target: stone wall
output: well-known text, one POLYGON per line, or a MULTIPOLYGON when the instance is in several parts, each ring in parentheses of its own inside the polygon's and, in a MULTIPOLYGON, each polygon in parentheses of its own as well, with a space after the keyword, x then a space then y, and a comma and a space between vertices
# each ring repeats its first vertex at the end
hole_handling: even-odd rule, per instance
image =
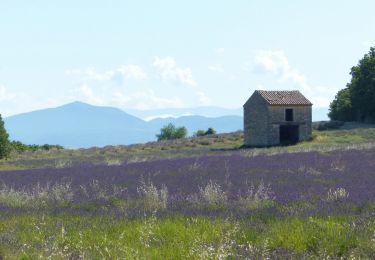
POLYGON ((282 125, 292 124, 294 125, 299 124, 299 140, 302 141, 311 138, 312 134, 312 110, 311 106, 268 106, 268 112, 269 110, 268 119, 269 124, 268 126, 269 130, 268 141, 268 145, 275 145, 280 143, 279 136, 279 126, 282 125), (285 121, 285 109, 293 109, 293 121, 289 122, 285 121))
POLYGON ((268 112, 267 105, 263 98, 257 93, 254 93, 246 103, 244 106, 244 127, 245 145, 250 146, 262 146, 267 145, 268 141, 268 112))

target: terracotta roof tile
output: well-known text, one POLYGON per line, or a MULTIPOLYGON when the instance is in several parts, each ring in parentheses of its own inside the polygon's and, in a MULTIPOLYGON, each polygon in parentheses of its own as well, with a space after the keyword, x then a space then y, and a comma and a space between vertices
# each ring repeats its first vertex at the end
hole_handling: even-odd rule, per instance
POLYGON ((268 104, 273 105, 312 105, 312 103, 298 91, 272 91, 256 90, 256 92, 260 94, 266 101, 268 104))

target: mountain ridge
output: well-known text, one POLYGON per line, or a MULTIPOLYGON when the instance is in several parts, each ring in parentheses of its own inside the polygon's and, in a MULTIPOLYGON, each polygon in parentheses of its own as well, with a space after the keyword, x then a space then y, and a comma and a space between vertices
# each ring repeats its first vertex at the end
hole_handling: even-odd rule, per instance
POLYGON ((143 142, 155 141, 156 135, 165 124, 172 123, 178 126, 185 126, 188 130, 190 136, 199 129, 215 128, 219 132, 229 132, 237 130, 242 127, 242 117, 238 116, 226 116, 214 118, 210 118, 202 116, 186 116, 178 118, 158 118, 147 122, 120 109, 111 107, 90 105, 82 102, 73 102, 58 107, 43 109, 11 116, 4 119, 6 128, 12 140, 16 140, 29 144, 57 144, 71 148, 75 148, 124 144, 145 143, 143 142))

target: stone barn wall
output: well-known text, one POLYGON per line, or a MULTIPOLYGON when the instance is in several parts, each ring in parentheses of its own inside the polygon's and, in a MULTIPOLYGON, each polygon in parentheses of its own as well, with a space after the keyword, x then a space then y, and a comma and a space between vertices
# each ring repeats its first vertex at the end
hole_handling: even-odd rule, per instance
POLYGON ((275 145, 280 144, 280 125, 299 125, 299 140, 302 141, 311 138, 312 134, 312 110, 311 106, 276 106, 268 106, 268 130, 269 128, 268 135, 268 145, 275 145), (285 109, 293 109, 293 121, 285 121, 285 109))
POLYGON ((265 146, 268 142, 268 110, 267 105, 263 98, 258 94, 254 93, 248 101, 244 106, 244 127, 245 145, 250 146, 265 146))
POLYGON ((295 91, 289 92, 276 92, 255 91, 244 106, 244 131, 245 145, 250 146, 265 146, 280 145, 280 136, 282 136, 284 142, 295 142, 309 139, 312 135, 312 104, 299 93, 295 91), (286 109, 293 109, 293 121, 286 121, 286 109), (281 99, 275 101, 282 103, 298 103, 298 105, 276 104, 272 104, 272 102, 276 102, 271 98, 281 99), (291 98, 286 101, 282 98, 291 98))

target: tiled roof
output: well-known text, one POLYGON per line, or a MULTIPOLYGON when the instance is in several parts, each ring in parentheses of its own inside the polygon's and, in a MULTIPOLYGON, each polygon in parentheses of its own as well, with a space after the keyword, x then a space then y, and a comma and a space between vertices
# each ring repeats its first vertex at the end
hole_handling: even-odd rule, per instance
POLYGON ((298 91, 272 91, 256 90, 256 92, 260 94, 266 101, 268 104, 273 105, 312 105, 312 103, 298 91))

